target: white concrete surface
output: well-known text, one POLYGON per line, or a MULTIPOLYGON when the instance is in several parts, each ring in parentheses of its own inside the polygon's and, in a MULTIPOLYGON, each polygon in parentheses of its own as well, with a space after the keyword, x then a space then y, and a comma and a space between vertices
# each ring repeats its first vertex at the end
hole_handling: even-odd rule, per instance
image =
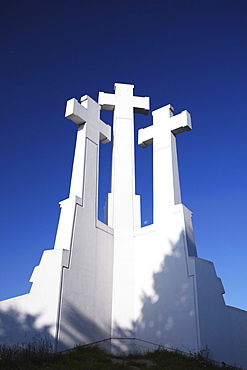
POLYGON ((137 349, 141 351, 164 346, 188 352, 199 351, 208 348, 210 358, 247 369, 247 312, 226 306, 223 298, 224 290, 221 280, 217 276, 213 263, 197 257, 197 253, 192 224, 192 212, 182 205, 176 147, 176 135, 192 129, 190 114, 186 111, 173 115, 174 109, 170 104, 153 111, 153 125, 139 130, 138 143, 144 148, 153 143, 153 201, 154 223, 146 227, 140 227, 140 197, 135 194, 134 123, 134 113, 148 114, 150 98, 133 96, 133 85, 115 84, 115 94, 99 92, 99 104, 86 95, 81 100, 81 105, 75 98, 67 101, 66 116, 78 125, 78 130, 69 197, 60 203, 61 211, 54 249, 44 252, 40 264, 35 268, 31 277, 32 285, 30 293, 0 303, 0 343, 29 342, 36 333, 53 341, 55 349, 62 350, 81 344, 102 341, 103 345, 114 352, 129 352, 137 349), (100 109, 114 110, 111 191, 108 195, 106 225, 97 220, 99 144, 108 142, 111 138, 111 127, 100 120, 100 109))
POLYGON ((114 229, 114 243, 113 286, 112 323, 112 337, 121 336, 118 328, 125 328, 128 332, 128 336, 133 337, 132 323, 134 319, 134 259, 133 236, 133 230, 140 227, 141 223, 140 202, 139 196, 135 195, 135 171, 134 148, 134 112, 147 114, 149 109, 149 98, 133 96, 133 85, 115 84, 115 94, 107 94, 100 91, 98 101, 101 106, 101 109, 114 110, 113 129, 113 144, 112 165, 111 192, 108 196, 108 225, 114 229))

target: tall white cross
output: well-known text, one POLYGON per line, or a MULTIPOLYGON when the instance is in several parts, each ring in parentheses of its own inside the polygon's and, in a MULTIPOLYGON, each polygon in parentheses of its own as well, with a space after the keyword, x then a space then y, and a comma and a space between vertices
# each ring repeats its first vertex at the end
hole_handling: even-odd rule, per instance
MULTIPOLYGON (((134 140, 134 112, 139 113, 147 114, 149 109, 149 97, 133 97, 133 85, 119 84, 115 84, 115 94, 108 94, 100 92, 98 101, 102 109, 110 110, 114 110, 113 131, 114 138, 113 143, 112 166, 111 192, 108 196, 108 225, 114 229, 114 252, 113 273, 114 279, 113 284, 112 307, 112 337, 121 336, 121 328, 131 329, 135 313, 134 286, 133 282, 134 278, 134 259, 133 236, 133 230, 140 227, 140 197, 135 194, 134 140)), ((130 337, 134 334, 130 331, 129 335, 130 337)))
POLYGON ((81 98, 81 104, 74 98, 67 102, 65 117, 75 122, 78 126, 78 130, 75 153, 72 174, 70 190, 70 197, 77 196, 82 198, 85 171, 84 164, 85 164, 86 142, 87 137, 97 145, 99 142, 106 143, 111 140, 111 127, 100 120, 100 105, 87 95, 86 95, 81 98))
POLYGON ((176 135, 182 132, 187 131, 192 129, 190 115, 186 110, 177 115, 173 116, 174 109, 171 105, 167 105, 159 109, 153 111, 153 125, 143 129, 140 129, 138 133, 138 144, 144 148, 153 143, 153 183, 154 205, 154 223, 161 221, 164 214, 170 211, 173 205, 181 203, 181 198, 179 177, 176 144, 176 135))
POLYGON ((149 98, 133 96, 133 91, 134 85, 115 83, 115 94, 111 94, 100 92, 98 101, 102 110, 114 110, 113 136, 114 136, 113 146, 112 165, 111 192, 108 198, 108 225, 112 227, 125 230, 132 230, 140 225, 140 209, 138 206, 138 201, 135 195, 135 175, 134 152, 134 120, 133 113, 138 113, 147 114, 149 110, 149 98))
POLYGON ((78 129, 71 181, 69 198, 60 203, 61 210, 55 245, 54 249, 70 249, 71 244, 74 220, 77 203, 84 206, 88 205, 88 215, 95 211, 96 215, 93 213, 92 217, 97 217, 97 187, 94 175, 97 179, 97 174, 98 146, 99 142, 106 143, 110 141, 111 137, 111 127, 100 120, 100 105, 87 95, 86 95, 81 98, 81 104, 74 98, 67 101, 65 117, 73 121, 78 125, 78 129), (91 175, 87 177, 87 183, 90 184, 86 189, 86 173, 91 175), (87 162, 90 162, 91 168, 87 172, 87 162))

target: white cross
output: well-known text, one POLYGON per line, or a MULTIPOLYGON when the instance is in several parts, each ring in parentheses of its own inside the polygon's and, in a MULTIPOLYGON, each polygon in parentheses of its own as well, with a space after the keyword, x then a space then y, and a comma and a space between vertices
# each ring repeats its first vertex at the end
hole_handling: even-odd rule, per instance
POLYGON ((162 219, 162 214, 172 207, 175 204, 181 203, 181 199, 176 145, 176 135, 182 132, 187 131, 192 129, 190 115, 186 110, 177 115, 173 116, 174 108, 170 105, 168 105, 156 110, 152 113, 153 117, 153 125, 143 129, 140 129, 138 133, 138 144, 144 148, 153 143, 153 180, 154 184, 153 188, 154 196, 154 222, 158 219, 162 219))
POLYGON ((97 176, 96 171, 98 164, 98 147, 99 141, 106 143, 111 139, 111 127, 100 120, 100 106, 92 99, 86 95, 81 98, 81 105, 76 99, 72 99, 67 102, 66 108, 65 117, 73 121, 78 125, 78 129, 74 159, 71 181, 69 198, 61 202, 60 201, 61 211, 54 249, 70 249, 73 232, 76 208, 76 203, 82 206, 89 205, 88 210, 88 215, 98 208, 95 203, 97 189, 96 182, 97 176), (87 172, 87 190, 85 184, 85 178, 87 172), (87 171, 88 162, 90 167, 89 171, 87 171))
POLYGON ((111 191, 108 195, 107 204, 107 224, 114 229, 114 251, 113 272, 114 280, 112 298, 112 337, 120 334, 114 330, 119 326, 126 329, 132 326, 135 311, 134 288, 133 280, 134 262, 133 230, 140 227, 140 197, 135 194, 135 172, 134 149, 134 113, 138 113, 147 114, 149 109, 149 98, 133 96, 133 92, 134 86, 126 84, 115 84, 115 94, 111 94, 100 92, 98 101, 102 109, 107 110, 114 110, 113 137, 112 168, 111 191), (126 265, 128 270, 128 274, 126 271, 126 265))
POLYGON ((99 92, 98 102, 101 106, 101 110, 115 110, 115 116, 120 117, 129 118, 134 113, 139 113, 147 115, 149 111, 149 97, 141 97, 133 96, 134 85, 128 84, 123 84, 115 83, 114 88, 116 94, 112 94, 101 92, 99 92))
POLYGON ((115 228, 133 230, 133 228, 139 227, 140 221, 140 209, 135 192, 135 174, 134 151, 134 112, 138 113, 147 114, 149 110, 149 98, 133 96, 134 85, 116 83, 114 86, 115 90, 115 94, 111 94, 100 92, 98 100, 102 110, 114 110, 113 137, 112 168, 111 191, 108 197, 108 206, 107 204, 108 213, 106 218, 108 225, 115 228))
POLYGON ((192 129, 190 115, 188 111, 184 111, 177 115, 173 116, 174 108, 169 104, 152 112, 154 124, 146 128, 139 130, 138 135, 138 145, 144 148, 149 145, 153 144, 153 140, 155 140, 160 139, 160 143, 161 147, 164 146, 164 136, 161 137, 157 136, 154 138, 154 131, 157 135, 157 131, 154 127, 154 125, 161 131, 166 130, 164 131, 170 132, 176 135, 185 131, 188 131, 192 129))
POLYGON ((82 197, 84 178, 84 168, 86 149, 86 138, 90 139, 93 142, 98 146, 99 141, 104 144, 111 140, 111 127, 100 120, 100 105, 87 95, 86 95, 81 98, 81 104, 79 104, 77 100, 73 98, 67 102, 65 117, 75 122, 78 126, 78 130, 76 146, 74 160, 70 191, 70 196, 77 196, 82 197))
POLYGON ((109 142, 111 139, 111 130, 110 126, 104 123, 100 118, 100 108, 98 104, 91 98, 87 95, 84 95, 81 99, 81 105, 77 100, 73 98, 68 101, 67 102, 65 117, 75 122, 78 126, 83 125, 87 122, 87 136, 94 140, 98 145, 98 142, 105 143, 109 142), (96 130, 96 137, 92 131, 92 130, 96 130))

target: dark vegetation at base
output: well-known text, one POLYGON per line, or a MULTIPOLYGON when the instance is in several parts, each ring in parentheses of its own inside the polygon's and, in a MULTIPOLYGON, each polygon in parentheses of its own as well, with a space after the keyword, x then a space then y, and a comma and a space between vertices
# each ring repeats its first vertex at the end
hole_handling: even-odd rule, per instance
POLYGON ((205 353, 185 355, 177 351, 169 351, 162 349, 142 354, 137 353, 127 356, 112 356, 96 346, 78 346, 71 350, 64 353, 52 353, 52 346, 48 341, 35 337, 31 343, 27 345, 14 345, 12 346, 0 345, 0 369, 18 370, 37 369, 57 369, 61 370, 65 369, 106 370, 148 369, 163 370, 186 370, 213 369, 217 370, 222 369, 237 370, 237 368, 225 365, 227 364, 218 365, 208 358, 205 353))

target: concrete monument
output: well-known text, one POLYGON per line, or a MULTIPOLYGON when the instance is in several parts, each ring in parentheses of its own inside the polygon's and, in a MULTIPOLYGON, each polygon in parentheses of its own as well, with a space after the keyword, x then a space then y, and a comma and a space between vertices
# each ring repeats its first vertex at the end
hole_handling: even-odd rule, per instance
POLYGON ((178 349, 187 352, 196 352, 208 348, 210 358, 247 368, 247 312, 226 305, 223 298, 224 288, 215 271, 213 263, 197 257, 190 211, 181 202, 180 187, 175 135, 192 129, 190 115, 187 111, 174 115, 173 107, 168 105, 153 111, 153 125, 138 131, 138 144, 144 148, 153 144, 153 224, 141 228, 140 209, 140 197, 135 194, 134 127, 134 113, 149 114, 149 98, 133 96, 134 85, 115 84, 115 94, 100 92, 98 103, 88 96, 83 96, 80 103, 75 99, 68 100, 65 115, 78 125, 77 138, 69 197, 60 203, 61 211, 54 249, 44 252, 39 265, 35 268, 31 277, 32 287, 29 294, 0 302, 1 327, 0 336, 2 343, 28 342, 36 334, 46 337, 54 344, 55 351, 71 348, 76 344, 99 343, 114 352, 128 353, 135 350, 151 350, 161 346, 178 349), (105 223, 98 221, 98 175, 99 145, 111 141, 111 127, 100 120, 100 110, 114 110, 111 191, 107 197, 105 212, 105 223))

